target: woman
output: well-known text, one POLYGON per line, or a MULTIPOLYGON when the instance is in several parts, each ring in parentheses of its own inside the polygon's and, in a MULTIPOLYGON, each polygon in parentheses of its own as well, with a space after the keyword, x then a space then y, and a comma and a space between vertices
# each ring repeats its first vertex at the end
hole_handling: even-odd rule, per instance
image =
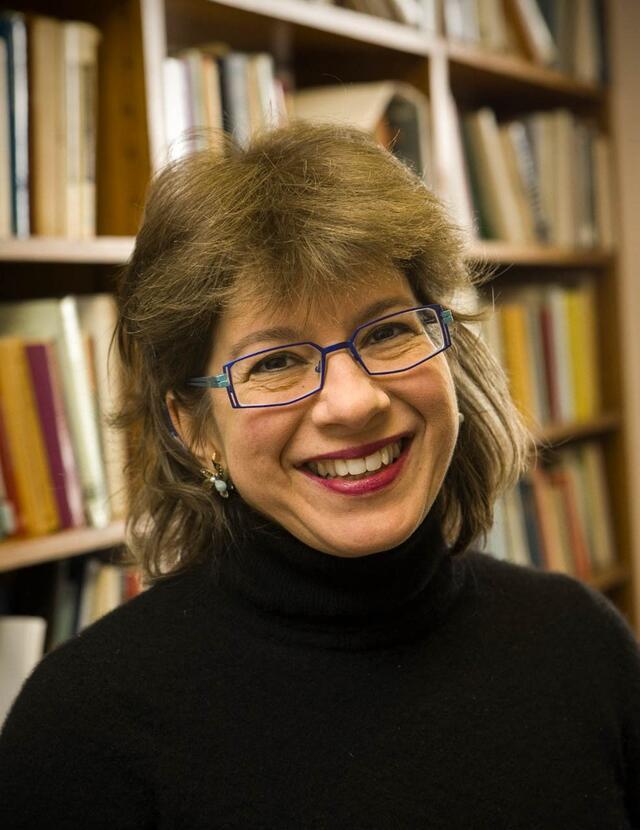
POLYGON ((128 387, 119 423, 133 431, 131 546, 154 586, 47 656, 29 679, 10 715, 0 743, 0 813, 4 827, 205 828, 607 828, 640 827, 640 656, 630 629, 606 599, 569 577, 519 568, 468 549, 490 526, 494 499, 526 468, 530 440, 508 397, 502 373, 453 305, 470 283, 458 237, 434 197, 413 174, 361 133, 346 129, 297 125, 263 136, 242 152, 228 141, 223 158, 203 151, 165 169, 152 186, 134 254, 121 279, 118 345, 128 387))

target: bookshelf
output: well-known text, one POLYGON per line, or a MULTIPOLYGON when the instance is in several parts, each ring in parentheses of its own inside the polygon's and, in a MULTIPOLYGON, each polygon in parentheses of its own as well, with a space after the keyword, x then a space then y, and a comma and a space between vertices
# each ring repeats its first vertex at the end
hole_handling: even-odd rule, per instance
MULTIPOLYGON (((450 91, 456 103, 468 107, 492 106, 500 115, 515 116, 527 111, 560 107, 594 119, 609 132, 617 162, 630 152, 626 121, 629 112, 615 108, 617 88, 633 84, 632 51, 611 50, 613 82, 608 89, 513 55, 492 53, 475 45, 451 41, 440 35, 334 6, 295 0, 99 0, 87 7, 76 0, 18 0, 16 8, 93 22, 102 33, 99 62, 97 177, 97 237, 92 239, 30 238, 0 240, 0 297, 16 297, 16 282, 33 280, 37 288, 25 288, 25 296, 43 296, 54 286, 56 294, 78 289, 79 274, 99 272, 105 285, 131 252, 147 180, 167 156, 164 116, 163 60, 177 50, 212 41, 228 43, 234 50, 269 51, 301 87, 340 82, 393 79, 409 83, 430 97, 432 126, 433 182, 437 190, 446 186, 455 162, 448 150, 448 138, 441 116, 450 91)), ((583 270, 593 273, 607 326, 615 333, 602 348, 602 365, 623 367, 623 371, 603 373, 603 413, 587 422, 549 425, 539 434, 540 445, 556 447, 589 439, 603 443, 620 563, 610 572, 596 576, 592 584, 609 595, 636 626, 640 625, 640 532, 630 493, 640 491, 640 441, 635 424, 640 421, 640 382, 621 355, 639 353, 632 336, 638 319, 632 315, 633 265, 639 260, 629 233, 612 250, 519 244, 494 240, 471 242, 468 253, 469 261, 496 267, 496 286, 504 279, 525 283, 583 270)), ((0 542, 0 570, 117 544, 123 539, 121 522, 99 531, 57 533, 50 537, 0 542)), ((617 41, 624 36, 634 12, 618 0, 607 2, 611 36, 617 41)), ((630 190, 622 201, 622 218, 630 227, 637 207, 630 190)), ((87 291, 94 290, 95 279, 87 277, 87 291)))

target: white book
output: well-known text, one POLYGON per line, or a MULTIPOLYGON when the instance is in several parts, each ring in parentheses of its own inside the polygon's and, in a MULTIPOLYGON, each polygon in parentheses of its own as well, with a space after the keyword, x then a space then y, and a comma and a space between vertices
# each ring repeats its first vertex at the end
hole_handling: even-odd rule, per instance
POLYGON ((478 183, 479 195, 483 213, 493 235, 497 238, 513 242, 524 243, 528 241, 526 230, 523 225, 516 195, 509 173, 501 142, 499 129, 495 113, 489 108, 485 107, 464 116, 463 121, 471 160, 478 183))
POLYGON ((62 381, 64 400, 82 487, 84 505, 88 524, 94 527, 106 527, 110 521, 109 494, 98 425, 96 418, 85 346, 75 298, 69 295, 61 300, 47 299, 0 303, 0 333, 36 339, 52 339, 55 343, 62 381))
POLYGON ((393 107, 402 108, 407 126, 406 133, 411 133, 415 139, 413 153, 416 157, 414 161, 417 171, 427 180, 430 174, 430 149, 431 143, 429 102, 426 96, 410 84, 392 81, 343 84, 337 86, 326 86, 302 90, 293 95, 293 117, 297 119, 350 125, 373 133, 381 120, 393 107), (406 117, 409 112, 411 117, 406 117))
POLYGON ((122 374, 116 351, 109 349, 117 321, 117 311, 115 301, 111 294, 77 295, 76 301, 81 329, 84 335, 92 338, 95 369, 98 417, 110 499, 112 517, 124 517, 127 508, 126 485, 124 470, 127 461, 126 440, 123 432, 110 426, 107 419, 117 410, 122 392, 122 374))
POLYGON ((0 728, 23 684, 43 656, 46 620, 36 616, 7 616, 0 617, 0 728))
POLYGON ((190 129, 189 87, 187 66, 181 59, 173 57, 167 57, 163 64, 163 72, 164 90, 163 103, 166 150, 167 154, 166 161, 176 160, 187 153, 188 147, 185 134, 190 129))

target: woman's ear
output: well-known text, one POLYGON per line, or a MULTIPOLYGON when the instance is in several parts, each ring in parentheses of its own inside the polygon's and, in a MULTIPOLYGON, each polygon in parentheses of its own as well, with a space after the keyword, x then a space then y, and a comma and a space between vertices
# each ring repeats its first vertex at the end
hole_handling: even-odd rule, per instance
POLYGON ((169 392, 165 399, 165 412, 168 429, 172 435, 186 446, 188 446, 184 439, 180 428, 181 424, 180 412, 174 397, 169 392))
POLYGON ((165 410, 168 429, 173 436, 184 445, 185 448, 195 456, 202 465, 208 468, 211 466, 211 459, 213 455, 217 455, 217 450, 214 446, 198 447, 197 449, 193 446, 191 425, 189 417, 179 406, 174 396, 169 392, 165 399, 165 410))

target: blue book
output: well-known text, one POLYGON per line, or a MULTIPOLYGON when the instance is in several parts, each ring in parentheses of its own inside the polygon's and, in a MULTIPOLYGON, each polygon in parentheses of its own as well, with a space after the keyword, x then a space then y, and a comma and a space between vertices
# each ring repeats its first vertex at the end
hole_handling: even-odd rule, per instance
POLYGON ((20 237, 28 236, 30 231, 29 210, 28 96, 27 45, 26 23, 22 13, 8 11, 0 13, 0 38, 5 42, 9 103, 9 123, 11 186, 11 222, 13 234, 20 237))

